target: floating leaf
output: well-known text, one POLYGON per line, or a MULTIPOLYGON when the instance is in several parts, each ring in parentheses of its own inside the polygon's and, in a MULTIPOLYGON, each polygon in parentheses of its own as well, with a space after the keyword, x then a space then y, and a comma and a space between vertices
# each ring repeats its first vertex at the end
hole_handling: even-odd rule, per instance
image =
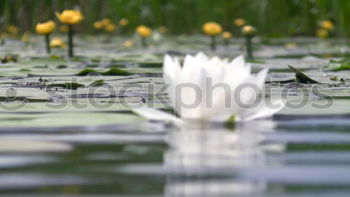
POLYGON ((17 58, 19 58, 15 55, 6 55, 8 56, 3 56, 5 57, 1 58, 1 63, 16 62, 17 62, 17 58))
POLYGON ((350 70, 350 58, 344 58, 346 59, 338 60, 330 60, 329 64, 329 68, 334 71, 349 70, 350 70))
POLYGON ((62 88, 67 89, 75 90, 82 87, 85 87, 85 85, 73 82, 68 83, 67 81, 67 83, 51 84, 50 84, 45 87, 58 87, 62 88))
POLYGON ((88 86, 91 87, 100 86, 104 84, 105 84, 105 80, 97 80, 93 82, 88 86))
POLYGON ((305 74, 303 72, 296 68, 289 65, 287 66, 295 73, 296 81, 301 83, 310 84, 320 84, 320 83, 312 79, 305 74))
POLYGON ((67 65, 59 65, 55 68, 60 69, 64 69, 68 67, 67 65))
POLYGON ((114 68, 111 68, 107 71, 103 72, 92 69, 90 69, 88 68, 83 70, 76 74, 78 76, 84 76, 88 75, 92 73, 96 73, 100 75, 109 76, 121 76, 119 75, 124 76, 131 75, 131 73, 123 70, 122 69, 113 67, 114 68))

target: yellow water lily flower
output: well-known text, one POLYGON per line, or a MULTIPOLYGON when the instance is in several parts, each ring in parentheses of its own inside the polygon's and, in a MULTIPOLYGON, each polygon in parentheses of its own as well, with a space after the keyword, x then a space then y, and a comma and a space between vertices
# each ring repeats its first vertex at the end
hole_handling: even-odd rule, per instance
POLYGON ((53 38, 50 43, 50 47, 55 48, 63 48, 65 45, 63 41, 59 38, 53 38))
POLYGON ((111 23, 112 23, 110 19, 106 18, 104 19, 102 19, 101 22, 102 26, 105 26, 111 23))
POLYGON ((140 26, 138 26, 136 30, 137 33, 142 37, 149 37, 151 35, 152 31, 149 27, 142 25, 140 26))
POLYGON ((329 37, 329 33, 328 30, 324 29, 319 29, 319 31, 318 29, 316 33, 319 38, 328 38, 329 37))
POLYGON ((222 28, 220 24, 213 22, 208 22, 203 25, 203 30, 205 34, 212 36, 220 34, 222 32, 222 28))
POLYGON ((159 28, 159 32, 162 33, 167 33, 168 31, 168 29, 164 26, 160 26, 159 28))
POLYGON ((232 33, 225 31, 224 33, 223 31, 222 37, 227 40, 232 38, 232 33))
POLYGON ((95 27, 93 28, 99 29, 103 28, 103 25, 101 21, 96 21, 97 22, 94 22, 93 26, 95 27))
POLYGON ((334 25, 332 21, 328 20, 325 20, 321 22, 320 26, 325 29, 330 31, 334 29, 334 25))
POLYGON ((247 25, 242 28, 242 33, 244 36, 248 36, 251 37, 255 36, 256 32, 256 30, 253 26, 247 25))
POLYGON ((239 27, 243 26, 247 23, 246 22, 245 20, 241 18, 236 18, 238 19, 235 19, 233 23, 235 23, 233 24, 239 27))
POLYGON ((64 10, 60 15, 57 11, 56 14, 57 17, 62 23, 67 24, 76 24, 83 20, 84 18, 79 10, 64 10))
POLYGON ((49 21, 42 23, 38 23, 36 26, 36 31, 37 33, 42 35, 51 34, 55 28, 55 26, 56 26, 54 22, 50 20, 51 21, 49 21))
POLYGON ((105 30, 108 32, 114 32, 116 30, 117 26, 115 24, 111 23, 109 25, 108 23, 105 27, 105 30))
POLYGON ((122 18, 121 20, 120 18, 119 24, 122 26, 126 26, 130 23, 129 22, 126 18, 122 18))
POLYGON ((130 40, 125 40, 127 41, 123 42, 123 47, 128 48, 132 47, 133 45, 134 47, 134 42, 130 40))

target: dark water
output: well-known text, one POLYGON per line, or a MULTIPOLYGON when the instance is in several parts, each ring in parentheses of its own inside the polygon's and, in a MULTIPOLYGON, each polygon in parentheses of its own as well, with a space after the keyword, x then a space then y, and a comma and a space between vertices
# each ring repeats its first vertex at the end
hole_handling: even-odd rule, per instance
POLYGON ((346 116, 308 117, 277 116, 272 120, 257 121, 246 124, 238 124, 232 129, 192 125, 176 128, 158 123, 140 123, 144 129, 140 130, 140 125, 125 127, 117 127, 71 128, 71 132, 65 127, 65 132, 38 130, 33 129, 26 131, 1 131, 1 139, 16 145, 10 149, 2 149, 0 155, 0 196, 146 196, 277 196, 299 197, 314 196, 350 196, 350 137, 349 133, 350 123, 346 116), (47 144, 25 144, 41 141, 47 144))

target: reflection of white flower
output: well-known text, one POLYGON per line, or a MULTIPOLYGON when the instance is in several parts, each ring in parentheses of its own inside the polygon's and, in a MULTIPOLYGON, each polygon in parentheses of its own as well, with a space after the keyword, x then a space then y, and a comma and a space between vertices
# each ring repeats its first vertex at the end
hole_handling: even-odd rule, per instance
POLYGON ((246 175, 251 176, 252 171, 263 166, 267 165, 265 155, 261 145, 264 139, 264 130, 272 130, 275 126, 272 121, 258 121, 252 121, 247 124, 236 124, 234 131, 224 127, 220 127, 216 124, 192 124, 188 122, 180 125, 178 130, 168 132, 165 139, 170 147, 165 153, 163 158, 164 164, 163 168, 166 172, 177 175, 173 177, 168 176, 165 189, 166 196, 238 196, 261 196, 266 190, 266 184, 265 179, 258 172, 254 179, 246 179, 246 175), (195 180, 177 179, 179 177, 203 177, 195 180), (207 178, 212 176, 221 177, 217 179, 207 178), (237 174, 245 178, 237 178, 237 174))
MULTIPOLYGON (((264 86, 265 80, 267 73, 267 68, 255 75, 251 74, 251 70, 250 65, 246 63, 243 56, 239 56, 231 61, 223 60, 217 57, 210 59, 201 52, 195 56, 188 55, 185 57, 183 67, 181 67, 179 60, 166 55, 164 61, 163 69, 165 82, 170 85, 168 92, 172 107, 182 120, 213 121, 222 122, 226 121, 234 114, 236 121, 247 121, 270 116, 279 110, 283 107, 283 103, 278 100, 278 107, 269 107, 259 99, 261 91, 264 86), (256 105, 256 101, 261 101, 257 104, 256 105)), ((181 121, 177 117, 159 110, 143 107, 134 109, 136 113, 149 119, 167 121, 181 121)))

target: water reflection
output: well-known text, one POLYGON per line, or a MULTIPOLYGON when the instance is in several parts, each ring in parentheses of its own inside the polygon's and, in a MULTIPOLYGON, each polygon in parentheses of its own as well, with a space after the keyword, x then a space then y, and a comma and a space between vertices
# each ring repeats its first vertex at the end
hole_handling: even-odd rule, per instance
POLYGON ((264 179, 258 181, 241 177, 242 170, 264 165, 265 159, 260 143, 263 139, 263 135, 260 131, 265 131, 274 126, 270 122, 254 122, 248 125, 236 125, 236 128, 230 129, 213 125, 199 126, 195 124, 191 125, 186 125, 179 129, 169 133, 167 137, 167 143, 171 146, 164 156, 164 167, 166 171, 170 172, 167 178, 165 189, 165 196, 226 196, 233 195, 256 196, 264 193, 266 186, 264 179))

